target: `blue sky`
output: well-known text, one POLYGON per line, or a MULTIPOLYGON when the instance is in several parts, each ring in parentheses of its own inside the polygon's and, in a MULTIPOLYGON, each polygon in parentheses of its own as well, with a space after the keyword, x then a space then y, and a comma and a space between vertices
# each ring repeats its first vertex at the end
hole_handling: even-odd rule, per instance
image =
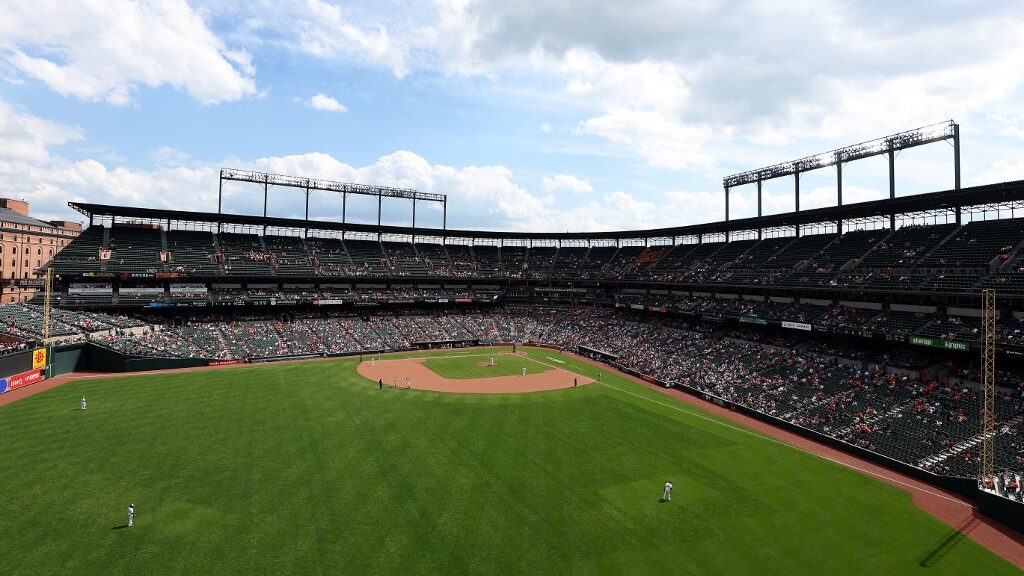
MULTIPOLYGON (((945 1, 924 3, 820 2, 525 2, 489 0, 354 3, 307 0, 292 2, 76 2, 0 0, 0 113, 0 194, 28 199, 42 217, 69 217, 68 200, 207 210, 216 209, 217 168, 226 166, 348 181, 405 186, 450 195, 449 224, 454 227, 529 230, 587 230, 637 228, 719 220, 723 216, 721 178, 729 174, 952 118, 962 124, 964 185, 1024 178, 1024 97, 1024 11, 1018 3, 945 1)), ((897 163, 898 194, 932 191, 952 187, 952 150, 943 143, 902 153, 897 163)), ((885 160, 854 163, 845 170, 844 197, 852 202, 886 194, 885 160)), ((804 177, 802 208, 834 203, 834 172, 829 169, 804 177)), ((257 214, 262 208, 257 188, 233 183, 227 187, 226 210, 257 214)), ((792 209, 791 180, 766 185, 766 213, 792 209)), ((269 211, 276 216, 301 216, 301 197, 274 190, 269 211)), ((313 197, 314 217, 337 218, 341 200, 326 194, 313 197)), ((752 188, 734 196, 733 217, 752 215, 756 209, 752 188)), ((408 203, 387 203, 385 221, 409 223, 408 203)), ((352 221, 374 221, 373 202, 351 202, 352 221)), ((418 222, 438 226, 439 212, 425 207, 418 222)))

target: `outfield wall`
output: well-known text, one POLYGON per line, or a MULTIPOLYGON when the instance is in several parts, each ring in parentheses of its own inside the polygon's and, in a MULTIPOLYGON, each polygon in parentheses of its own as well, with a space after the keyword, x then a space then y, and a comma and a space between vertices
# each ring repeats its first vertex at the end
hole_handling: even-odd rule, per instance
POLYGON ((1024 532, 1024 504, 983 490, 978 490, 977 494, 978 498, 978 508, 984 514, 999 521, 1008 526, 1020 532, 1024 532))
POLYGON ((53 348, 50 369, 50 376, 82 371, 107 372, 125 372, 176 369, 208 365, 210 361, 206 359, 159 358, 151 357, 131 356, 87 342, 53 348))
POLYGON ((11 391, 43 381, 48 377, 46 370, 48 362, 49 352, 48 348, 37 348, 32 350, 28 350, 0 356, 0 395, 11 391))

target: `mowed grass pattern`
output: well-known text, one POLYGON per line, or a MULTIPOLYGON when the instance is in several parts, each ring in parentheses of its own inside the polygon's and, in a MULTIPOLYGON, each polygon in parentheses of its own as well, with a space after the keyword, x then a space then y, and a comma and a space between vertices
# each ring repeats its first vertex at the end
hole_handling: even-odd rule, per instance
MULTIPOLYGON (((0 575, 77 574, 748 574, 1014 574, 1017 569, 966 538, 935 558, 950 534, 949 528, 915 507, 907 494, 874 479, 743 430, 723 426, 712 417, 611 374, 599 385, 524 395, 455 395, 378 387, 355 375, 353 359, 75 382, 1 408, 0 575), (129 500, 138 506, 135 528, 120 529, 129 500), (657 502, 664 481, 674 481, 673 503, 657 502), (89 398, 89 411, 76 410, 82 393, 89 398)), ((595 369, 567 360, 566 368, 592 373, 595 369)))
POLYGON ((441 358, 433 358, 422 361, 425 366, 442 377, 454 379, 467 379, 520 375, 525 367, 527 374, 537 374, 553 369, 536 361, 506 354, 502 355, 498 354, 476 353, 469 355, 461 355, 455 353, 450 356, 441 358), (488 362, 493 357, 495 362, 495 366, 480 365, 488 362))

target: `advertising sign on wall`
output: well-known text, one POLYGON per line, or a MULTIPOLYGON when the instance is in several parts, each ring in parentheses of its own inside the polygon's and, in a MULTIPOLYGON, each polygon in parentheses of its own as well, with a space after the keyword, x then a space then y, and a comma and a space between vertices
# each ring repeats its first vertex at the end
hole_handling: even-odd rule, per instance
POLYGON ((32 356, 32 368, 35 369, 44 368, 47 363, 47 348, 40 348, 33 351, 32 356))
POLYGON ((14 375, 6 378, 0 378, 0 393, 8 392, 45 380, 44 369, 38 369, 14 375))
POLYGON ((787 321, 782 321, 781 323, 782 327, 790 329, 794 329, 806 331, 812 331, 812 326, 807 323, 803 323, 787 321))
POLYGON ((967 342, 919 336, 907 336, 907 342, 911 344, 958 351, 971 351, 971 344, 967 342))

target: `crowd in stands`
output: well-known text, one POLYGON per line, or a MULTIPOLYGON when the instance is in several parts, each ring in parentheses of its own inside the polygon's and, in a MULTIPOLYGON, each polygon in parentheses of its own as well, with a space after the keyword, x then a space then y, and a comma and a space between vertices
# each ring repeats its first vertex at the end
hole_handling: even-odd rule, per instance
MULTIPOLYGON (((140 318, 54 309, 51 333, 77 335, 128 355, 219 360, 257 360, 266 358, 335 355, 466 343, 533 342, 592 353, 618 366, 670 385, 683 385, 897 459, 944 474, 971 475, 977 460, 978 371, 972 362, 953 362, 933 349, 848 336, 817 334, 735 322, 725 323, 692 317, 616 308, 552 308, 469 305, 458 307, 339 308, 291 307, 285 311, 247 308, 242 313, 214 310, 166 325, 166 317, 154 313, 140 318)), ((1015 472, 1024 470, 1024 440, 1018 431, 1024 418, 1024 378, 1011 369, 1000 374, 998 465, 1015 472)), ((29 303, 0 307, 7 334, 23 341, 41 337, 42 309, 29 303)), ((802 310, 825 321, 860 325, 865 311, 836 306, 826 312, 802 310)), ((750 314, 798 310, 793 303, 740 302, 743 311, 750 314)), ((731 303, 708 298, 697 303, 706 312, 731 303)))
POLYGON ((609 279, 715 285, 784 286, 811 288, 855 288, 869 290, 919 290, 937 292, 974 292, 991 279, 1005 291, 1024 290, 1017 277, 1024 268, 1020 247, 1024 240, 1024 218, 952 224, 849 231, 844 234, 817 234, 650 246, 605 244, 586 245, 484 245, 417 243, 369 239, 310 238, 229 233, 191 232, 190 242, 179 241, 182 231, 137 230, 125 237, 126 231, 115 227, 105 247, 102 226, 75 239, 66 252, 76 257, 55 259, 57 273, 82 273, 84 261, 94 262, 100 250, 113 250, 114 258, 89 265, 86 270, 195 273, 206 276, 369 277, 419 277, 545 279, 609 279), (207 257, 196 255, 206 249, 207 257))

